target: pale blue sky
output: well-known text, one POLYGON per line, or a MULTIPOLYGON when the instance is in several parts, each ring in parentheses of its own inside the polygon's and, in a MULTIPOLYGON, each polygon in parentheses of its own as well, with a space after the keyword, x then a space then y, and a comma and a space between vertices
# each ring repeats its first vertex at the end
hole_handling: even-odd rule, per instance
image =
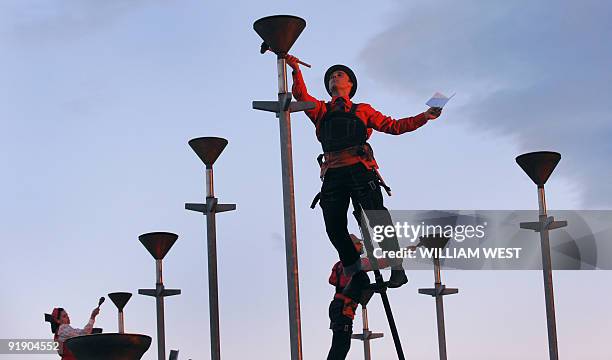
MULTIPOLYGON (((536 209, 536 188, 513 160, 518 153, 542 149, 562 151, 563 159, 547 185, 548 205, 555 209, 611 208, 610 157, 610 18, 612 6, 605 1, 489 2, 364 1, 328 4, 317 1, 281 5, 277 2, 131 1, 60 0, 52 1, 3 0, 0 4, 0 159, 2 165, 0 219, 4 248, 0 255, 0 280, 4 286, 0 314, 9 326, 0 327, 0 338, 44 338, 50 335, 41 315, 56 306, 65 306, 75 324, 85 323, 98 298, 116 290, 135 293, 125 310, 126 331, 153 335, 154 343, 144 359, 155 359, 155 300, 135 294, 138 288, 154 287, 154 261, 137 240, 139 234, 159 230, 176 232, 180 237, 164 262, 166 287, 181 288, 184 294, 166 299, 166 348, 179 349, 181 358, 209 359, 208 311, 203 217, 183 210, 183 204, 204 199, 204 167, 186 143, 198 136, 224 136, 230 143, 216 164, 216 192, 221 202, 236 202, 239 210, 218 216, 218 232, 222 354, 225 359, 252 358, 285 359, 289 357, 278 125, 272 114, 251 110, 251 101, 276 99, 276 66, 272 54, 259 55, 260 39, 251 27, 255 19, 276 13, 303 16, 308 25, 291 52, 314 66, 303 73, 312 95, 325 98, 322 75, 329 65, 342 62, 354 68, 360 82, 355 101, 369 103, 384 113, 398 118, 422 112, 432 92, 457 93, 441 118, 413 133, 397 137, 376 133, 371 140, 384 176, 395 192, 385 203, 392 209, 536 209)), ((449 358, 456 359, 544 359, 548 354, 541 273, 535 272, 452 272, 443 273, 444 282, 461 293, 445 299, 449 358)), ((324 232, 321 211, 307 208, 320 185, 315 157, 320 151, 312 125, 302 113, 293 115, 293 132, 304 359, 324 359, 331 338, 326 310, 334 289, 327 284, 328 273, 337 257, 324 232)), ((612 319, 608 306, 610 273, 604 271, 566 272, 554 273, 560 353, 564 359, 610 359, 607 335, 612 331, 612 319)), ((418 288, 432 286, 432 272, 410 272, 411 283, 390 294, 404 346, 411 359, 437 358, 434 300, 416 293, 418 288)), ((371 305, 370 328, 387 334, 372 346, 377 358, 394 358, 393 346, 378 298, 371 305)), ((97 324, 108 332, 117 331, 116 310, 110 302, 104 304, 97 324)), ((350 358, 362 358, 361 343, 354 343, 350 358)))

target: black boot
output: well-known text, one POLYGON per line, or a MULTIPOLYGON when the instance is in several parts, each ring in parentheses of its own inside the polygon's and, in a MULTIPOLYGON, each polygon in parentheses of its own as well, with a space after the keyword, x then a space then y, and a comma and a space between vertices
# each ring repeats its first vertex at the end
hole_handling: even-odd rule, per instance
POLYGON ((353 301, 358 302, 361 296, 362 291, 369 287, 370 281, 368 276, 365 271, 361 270, 353 274, 349 282, 344 289, 343 292, 344 295, 352 299, 353 301))
POLYGON ((398 288, 407 283, 408 279, 403 269, 399 269, 397 270, 393 270, 391 271, 391 275, 388 282, 388 288, 398 288))

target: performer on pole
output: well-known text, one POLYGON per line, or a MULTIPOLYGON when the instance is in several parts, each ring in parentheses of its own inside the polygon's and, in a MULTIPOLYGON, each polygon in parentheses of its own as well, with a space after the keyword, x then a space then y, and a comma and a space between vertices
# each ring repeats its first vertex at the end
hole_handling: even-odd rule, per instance
MULTIPOLYGON (((431 108, 416 116, 396 120, 381 113, 368 104, 350 102, 357 89, 357 79, 352 70, 345 65, 334 65, 327 70, 324 76, 324 83, 327 91, 331 98, 329 102, 319 100, 308 94, 298 63, 299 59, 288 54, 285 61, 292 69, 293 84, 292 89, 293 96, 299 101, 310 101, 315 103, 314 109, 305 111, 315 126, 317 139, 321 142, 324 154, 320 158, 322 185, 320 199, 327 234, 337 251, 345 273, 351 280, 344 290, 344 294, 352 299, 356 299, 360 296, 361 290, 369 286, 369 277, 361 268, 359 254, 354 247, 348 232, 347 212, 351 197, 357 199, 364 210, 384 210, 374 212, 368 218, 370 225, 392 225, 392 219, 383 204, 381 186, 391 192, 378 173, 378 166, 374 158, 372 149, 367 141, 373 130, 397 135, 413 131, 441 115, 441 108, 431 108)), ((399 258, 391 263, 392 270, 388 284, 388 288, 398 288, 408 281, 399 258)), ((400 250, 396 235, 383 240, 381 247, 385 250, 400 250)))

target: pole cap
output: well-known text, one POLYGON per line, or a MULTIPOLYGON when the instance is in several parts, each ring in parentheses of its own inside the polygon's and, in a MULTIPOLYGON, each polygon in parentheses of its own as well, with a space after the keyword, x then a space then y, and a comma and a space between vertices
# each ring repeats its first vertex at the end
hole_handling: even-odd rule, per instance
POLYGON ((194 138, 188 142, 190 146, 194 151, 199 158, 203 161, 207 168, 212 168, 212 166, 218 158, 228 144, 228 140, 223 138, 215 137, 201 137, 199 138, 194 138))
POLYGON ((559 162, 561 158, 560 154, 556 152, 546 151, 540 151, 536 152, 526 153, 516 157, 516 161, 518 164, 538 187, 543 187, 559 162))
POLYGON ((156 260, 162 260, 176 241, 178 237, 176 234, 167 232, 151 232, 139 236, 139 240, 156 260))
POLYGON ((258 20, 253 24, 253 28, 274 53, 281 57, 287 54, 305 27, 306 25, 306 21, 300 17, 289 15, 275 15, 262 18, 258 20))

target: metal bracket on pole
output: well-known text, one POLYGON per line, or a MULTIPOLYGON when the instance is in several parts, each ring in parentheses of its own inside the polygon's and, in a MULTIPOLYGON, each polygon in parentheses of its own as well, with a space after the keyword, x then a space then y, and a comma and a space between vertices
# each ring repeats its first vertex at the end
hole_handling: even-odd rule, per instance
POLYGON ((440 296, 444 296, 454 294, 456 294, 460 291, 456 288, 448 288, 447 289, 445 285, 439 284, 441 285, 434 287, 436 288, 428 288, 418 289, 418 292, 421 294, 429 295, 433 297, 440 296))
POLYGON ((155 289, 138 289, 138 294, 147 296, 158 297, 167 297, 181 294, 181 290, 179 289, 159 289, 161 290, 155 289))
POLYGON ((532 230, 536 232, 540 232, 546 230, 552 230, 568 226, 567 225, 567 221, 554 221, 554 217, 550 216, 545 218, 544 222, 537 221, 539 222, 521 222, 519 228, 532 230))
POLYGON ((315 105, 313 102, 303 101, 292 102, 291 99, 292 95, 290 92, 285 94, 279 94, 279 97, 281 97, 281 101, 253 101, 252 104, 253 109, 271 112, 278 114, 282 111, 296 112, 314 109, 315 105))
POLYGON ((369 331, 364 331, 364 333, 360 334, 353 334, 351 335, 352 339, 361 340, 361 341, 372 340, 384 337, 384 333, 376 333, 369 331))
POLYGON ((216 203, 217 198, 213 198, 215 199, 215 205, 209 209, 206 204, 196 203, 185 203, 185 209, 188 210, 198 212, 205 214, 210 213, 218 213, 236 210, 236 204, 220 204, 216 203))

